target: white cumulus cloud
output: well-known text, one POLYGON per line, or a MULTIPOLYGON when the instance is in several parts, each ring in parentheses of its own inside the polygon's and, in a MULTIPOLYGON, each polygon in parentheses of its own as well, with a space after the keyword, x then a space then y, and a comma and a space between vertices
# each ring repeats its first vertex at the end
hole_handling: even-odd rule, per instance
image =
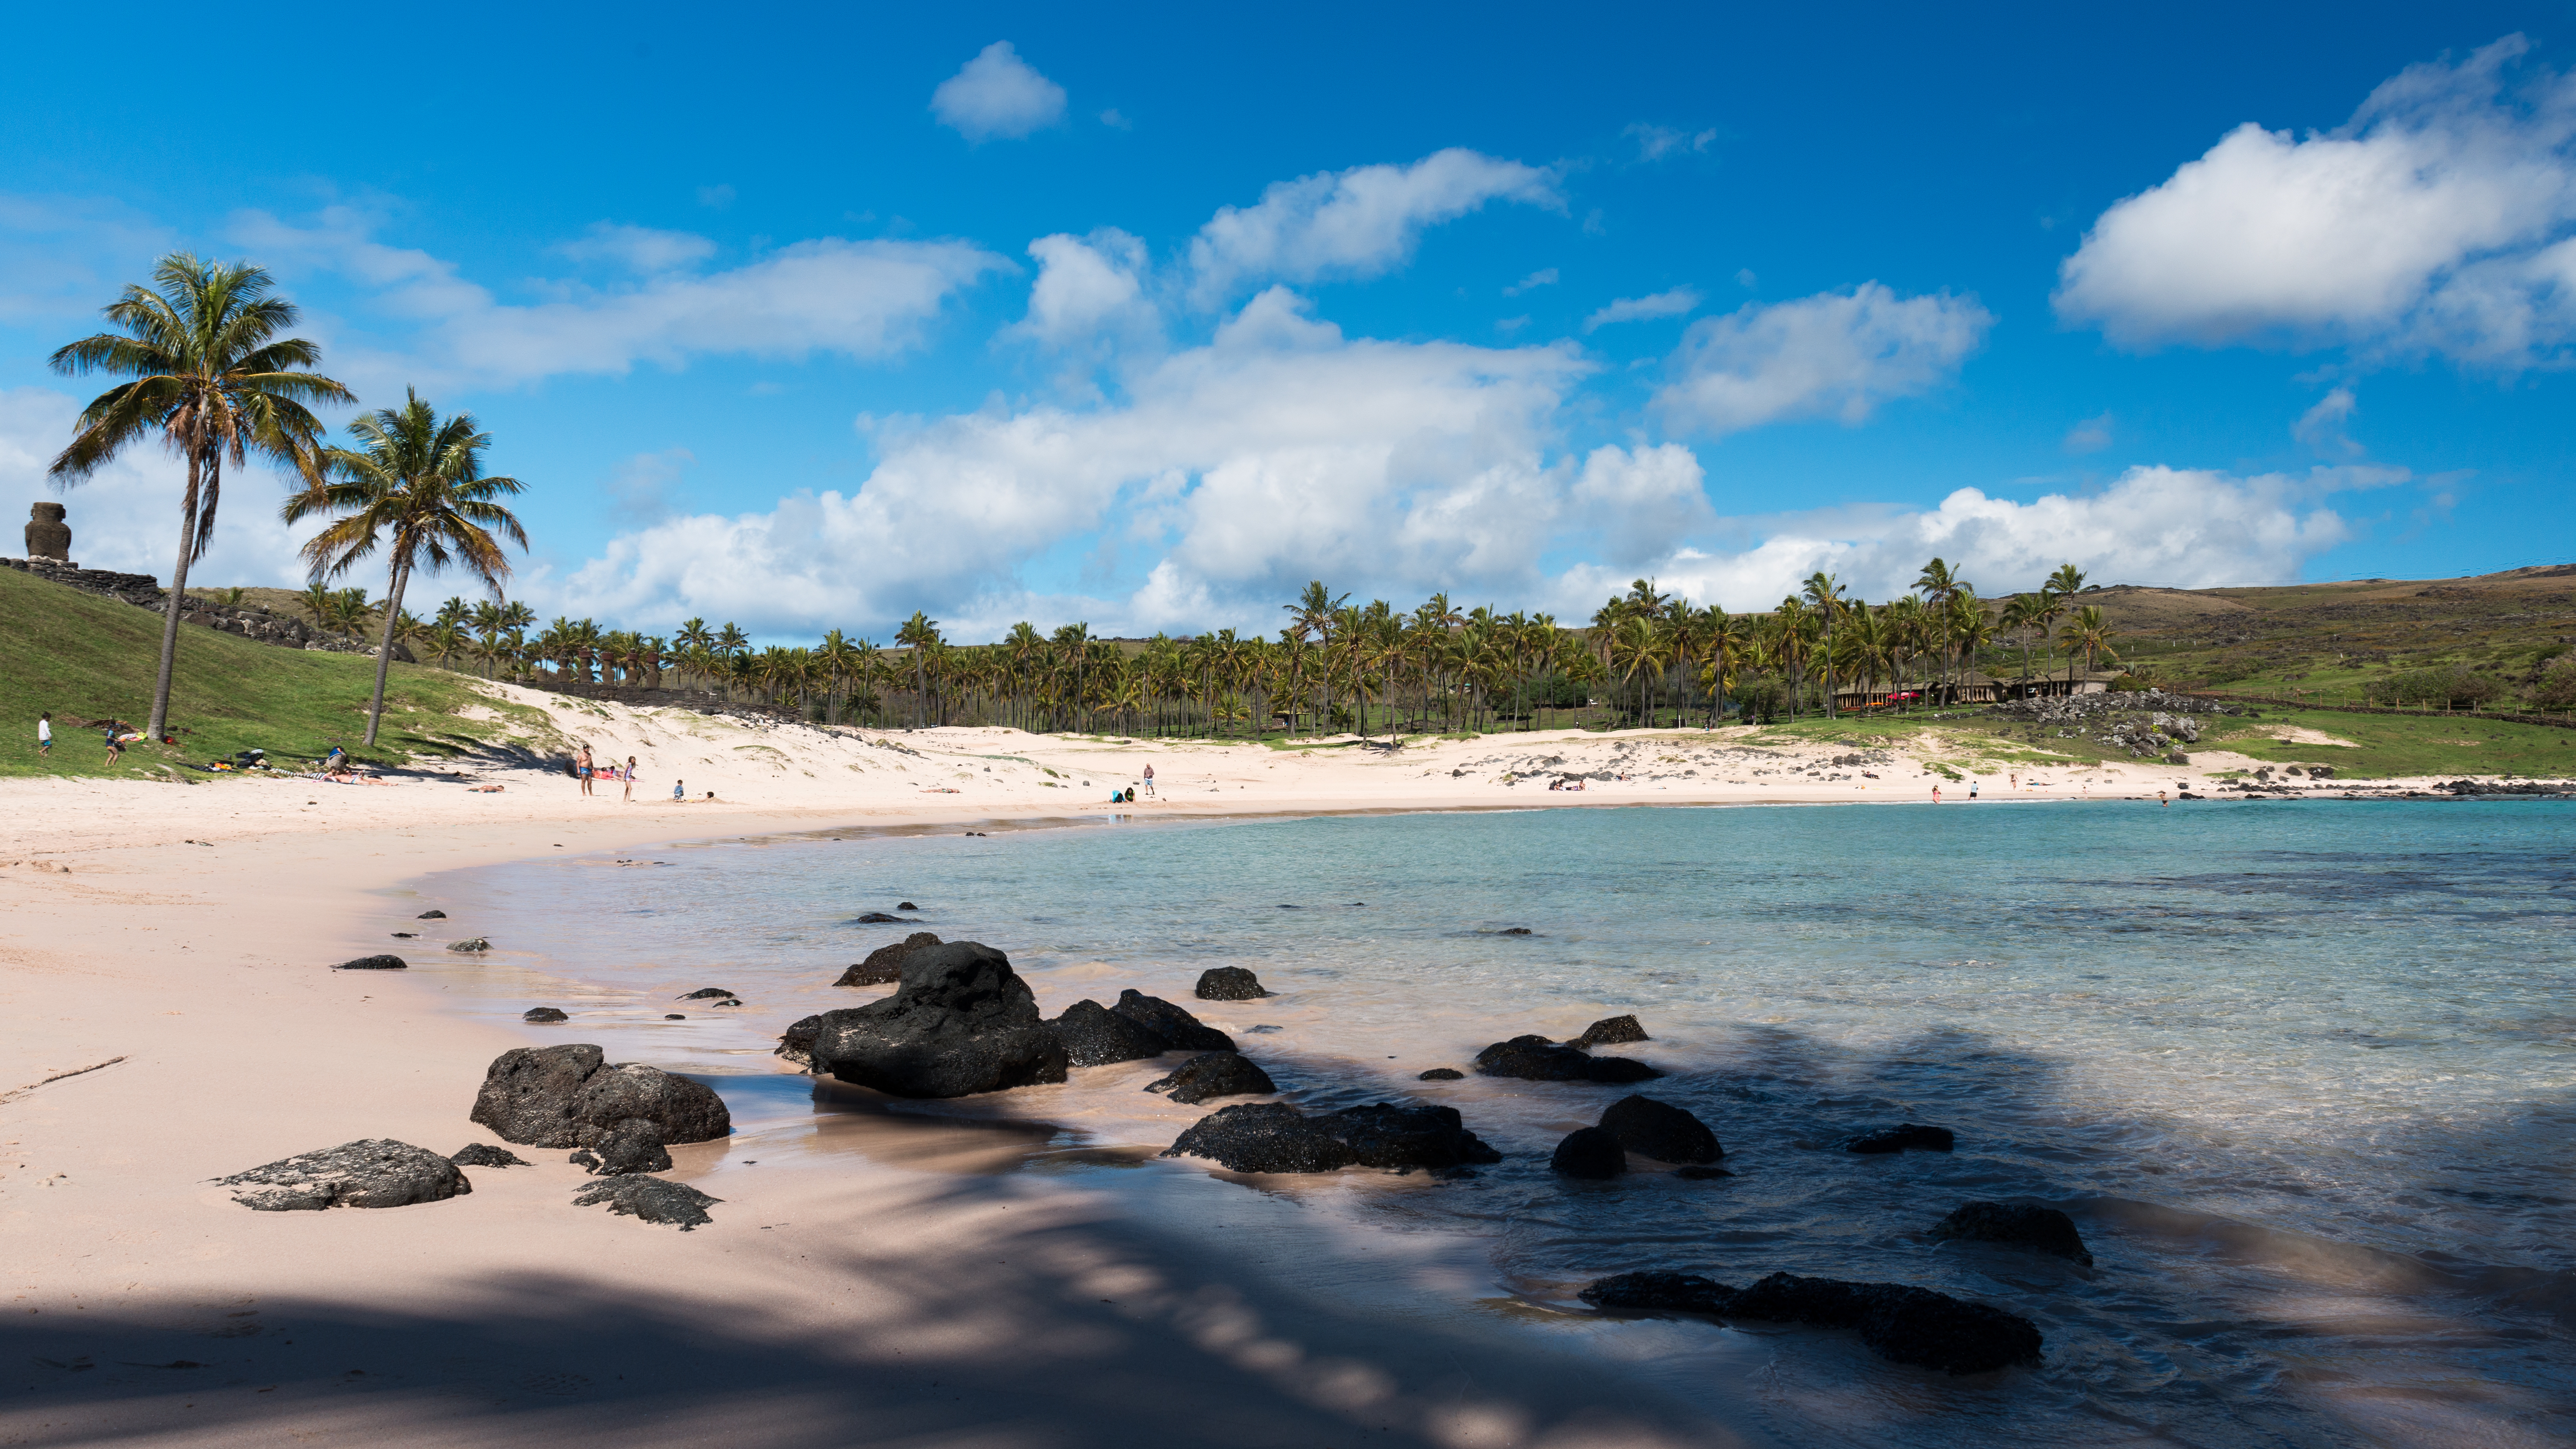
POLYGON ((1066 91, 1027 63, 1006 40, 992 43, 934 90, 931 108, 939 120, 972 141, 1023 137, 1061 121, 1066 105, 1066 91))
POLYGON ((701 235, 604 222, 595 223, 582 238, 559 245, 555 251, 576 261, 603 261, 644 276, 674 270, 703 260, 716 252, 715 242, 701 235))
POLYGON ((1222 207, 1192 241, 1189 252, 1194 297, 1204 307, 1219 304, 1238 284, 1272 279, 1297 281, 1378 275, 1409 258, 1424 228, 1468 214, 1497 199, 1555 208, 1563 205, 1553 172, 1452 147, 1408 165, 1371 165, 1273 183, 1253 207, 1222 207))
POLYGON ((1642 297, 1615 299, 1586 318, 1582 328, 1587 334, 1603 326, 1624 322, 1685 315, 1698 307, 1703 297, 1697 290, 1686 285, 1642 297))
POLYGON ((1656 407, 1673 427, 1718 435, 1783 420, 1830 415, 1850 425, 1863 421, 1885 400, 1924 393, 1950 380, 1995 320, 1977 301, 1944 293, 1905 298, 1873 280, 1845 292, 1830 292, 1772 305, 1750 304, 1731 314, 1694 323, 1671 361, 1671 379, 1656 397, 1656 407))
POLYGON ((2301 138, 2246 122, 2159 185, 2110 207, 2063 266, 2055 305, 2067 321, 2097 324, 2122 344, 2279 342, 2427 351, 2508 367, 2553 360, 2576 330, 2576 79, 2541 74, 2517 89, 2508 74, 2529 46, 2512 35, 2455 64, 2417 64, 2380 86, 2342 128, 2301 138))
POLYGON ((1091 339, 1104 331, 1151 325, 1155 313, 1143 290, 1149 260, 1142 240, 1117 228, 1103 228, 1084 238, 1059 233, 1030 242, 1027 252, 1040 264, 1026 314, 1018 330, 1049 345, 1062 348, 1091 339))

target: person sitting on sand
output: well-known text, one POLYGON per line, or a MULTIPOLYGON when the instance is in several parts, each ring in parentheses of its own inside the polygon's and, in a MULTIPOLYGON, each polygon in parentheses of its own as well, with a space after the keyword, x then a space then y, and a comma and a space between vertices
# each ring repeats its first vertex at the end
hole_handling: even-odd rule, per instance
POLYGON ((675 803, 686 803, 685 780, 675 780, 674 788, 671 797, 675 803))

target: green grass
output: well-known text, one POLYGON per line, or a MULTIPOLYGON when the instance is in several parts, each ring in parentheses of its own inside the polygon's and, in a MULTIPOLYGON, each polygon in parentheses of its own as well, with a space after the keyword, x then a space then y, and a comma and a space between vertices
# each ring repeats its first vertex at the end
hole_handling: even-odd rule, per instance
POLYGON ((2198 750, 2222 749, 2267 762, 2333 765, 2339 776, 2362 779, 2430 775, 2518 775, 2559 779, 2576 778, 2576 730, 2502 722, 2465 715, 2384 715, 2265 707, 2258 721, 2220 720, 2204 731, 2198 750), (2353 742, 2353 747, 2280 742, 2283 726, 2295 726, 2353 742))
MULTIPOLYGON (((171 778, 170 765, 206 762, 247 748, 263 748, 279 766, 322 755, 336 742, 367 763, 398 764, 411 757, 446 758, 482 742, 514 737, 548 741, 552 733, 540 713, 480 694, 464 676, 422 666, 394 664, 378 747, 360 750, 375 662, 365 656, 283 649, 183 624, 171 702, 178 745, 132 744, 117 769, 105 769, 101 732, 69 721, 116 717, 139 729, 149 715, 161 628, 160 614, 0 568, 0 756, 0 777, 171 778), (50 758, 36 756, 35 726, 40 711, 53 713, 55 742, 50 758), (462 719, 457 711, 476 707, 498 718, 462 719)), ((222 778, 181 770, 177 776, 192 782, 222 778)))

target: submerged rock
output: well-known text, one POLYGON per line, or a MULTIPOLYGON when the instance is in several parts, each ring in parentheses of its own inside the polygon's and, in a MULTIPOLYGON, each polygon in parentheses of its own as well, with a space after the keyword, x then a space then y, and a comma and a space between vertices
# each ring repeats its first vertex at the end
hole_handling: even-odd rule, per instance
POLYGON ((488 1144, 472 1143, 449 1155, 449 1161, 459 1166, 502 1168, 533 1165, 503 1148, 488 1144))
POLYGON ((919 923, 913 919, 878 911, 871 911, 854 918, 853 924, 919 923))
POLYGON ((1222 1096, 1266 1094, 1279 1090, 1261 1067, 1235 1052, 1211 1052, 1192 1057, 1169 1075, 1145 1086, 1145 1092, 1168 1092, 1173 1101, 1191 1105, 1222 1096))
POLYGON ((1888 1154, 1914 1149, 1948 1152, 1954 1149, 1954 1135, 1949 1129, 1902 1122, 1897 1126, 1859 1135, 1846 1140, 1844 1145, 1849 1152, 1865 1154, 1888 1154))
POLYGON ((1581 1291, 1582 1300, 1604 1309, 1638 1311, 1686 1311, 1736 1319, 1799 1323, 1818 1327, 1858 1329, 1863 1342, 1883 1358, 1963 1375, 2038 1360, 2044 1342, 2035 1324, 2015 1314, 1911 1285, 1848 1282, 1775 1273, 1740 1291, 1699 1275, 1668 1272, 1639 1272, 1599 1280, 1581 1291))
POLYGON ((2061 1210, 2033 1205, 2011 1205, 1972 1200, 1950 1213, 1929 1231, 1934 1241, 1961 1240, 2011 1245, 2066 1258, 2089 1267, 2094 1262, 2071 1218, 2061 1210))
POLYGON ((550 1024, 568 1021, 568 1014, 557 1008, 549 1007, 534 1007, 523 1014, 523 1021, 538 1024, 550 1024))
POLYGON ((1262 998, 1273 994, 1264 989, 1253 972, 1242 967, 1217 967, 1203 972, 1194 989, 1195 998, 1209 1000, 1245 1000, 1262 998))
POLYGON ((1626 1150, 1663 1162, 1679 1164, 1707 1164, 1723 1158, 1723 1148, 1709 1128, 1687 1110, 1641 1095, 1630 1095, 1605 1110, 1598 1126, 1614 1134, 1626 1150))
POLYGON ((488 939, 479 936, 467 938, 451 943, 447 948, 450 952, 472 954, 486 952, 492 948, 488 939))
POLYGON ((399 956, 388 954, 379 954, 352 959, 339 964, 332 969, 341 970, 392 970, 407 969, 408 962, 399 956))
POLYGON ((297 1155, 214 1180, 219 1185, 233 1188, 234 1200, 257 1211, 325 1210, 336 1207, 387 1208, 444 1200, 471 1192, 470 1183, 452 1161, 424 1148, 389 1139, 365 1139, 297 1155))
POLYGON ((681 1183, 650 1176, 618 1176, 580 1188, 572 1200, 573 1206, 606 1206, 612 1214, 635 1216, 646 1222, 678 1226, 683 1232, 713 1222, 705 1208, 724 1201, 681 1183))
POLYGON ((1065 1080, 1070 1053, 1055 1031, 1041 1019, 1029 987, 1012 971, 1005 953, 972 941, 923 948, 907 956, 896 994, 861 1007, 822 1013, 810 1051, 815 1069, 852 1083, 908 1098, 946 1098, 1065 1080))
POLYGON ((1418 1075, 1417 1080, 1430 1081, 1461 1080, 1465 1074, 1456 1069, 1443 1067, 1426 1070, 1418 1075))
POLYGON ((851 965, 834 984, 843 987, 886 984, 900 981, 904 962, 913 951, 941 945, 942 941, 935 933, 912 933, 904 941, 876 949, 861 962, 851 965))
POLYGON ((1196 1051, 1235 1051, 1235 1043, 1226 1034, 1204 1025, 1188 1011, 1168 1001, 1127 988, 1110 1010, 1156 1034, 1173 1049, 1196 1051))
POLYGON ((580 1132, 581 1148, 568 1159, 598 1177, 668 1171, 673 1165, 657 1125, 641 1118, 629 1118, 603 1126, 586 1125, 580 1132))
POLYGON ((604 1127, 628 1118, 643 1118, 659 1128, 664 1142, 694 1142, 724 1137, 731 1132, 729 1113, 718 1095, 705 1085, 641 1064, 605 1064, 602 1049, 595 1044, 567 1044, 504 1052, 490 1065, 470 1117, 512 1143, 553 1148, 577 1147, 583 1127, 604 1127))
POLYGON ((1535 935, 1531 928, 1523 927, 1514 927, 1510 928, 1504 928, 1495 933, 1504 936, 1527 937, 1535 935))
POLYGON ((719 999, 736 997, 738 993, 726 988, 707 987, 694 990, 674 999, 681 1000, 719 999))
POLYGON ((1625 1172, 1625 1153, 1619 1138, 1603 1127, 1588 1127, 1571 1132, 1559 1144, 1551 1157, 1550 1169, 1560 1175, 1585 1179, 1611 1179, 1625 1172))
POLYGON ((1596 1045, 1634 1043, 1650 1039, 1635 1016, 1631 1014, 1617 1016, 1596 1021, 1579 1036, 1567 1044, 1586 1051, 1596 1045))
POLYGON ((1168 1043, 1154 1031, 1087 998, 1076 1002, 1046 1024, 1064 1045, 1071 1066, 1088 1067, 1156 1057, 1171 1049, 1168 1043))
POLYGON ((434 908, 423 912, 416 918, 424 920, 435 919, 445 919, 448 915, 443 910, 434 908))
POLYGON ((1473 1066, 1479 1075, 1540 1080, 1575 1080, 1610 1083, 1624 1083, 1659 1078, 1663 1073, 1642 1063, 1619 1057, 1595 1057, 1576 1047, 1557 1044, 1537 1035, 1525 1035, 1487 1046, 1478 1055, 1473 1066))
POLYGON ((1353 1165, 1387 1168, 1446 1168, 1501 1161, 1500 1155, 1465 1128, 1455 1108, 1373 1104, 1310 1117, 1288 1103, 1243 1104, 1222 1108, 1185 1130, 1163 1156, 1201 1156, 1240 1172, 1326 1172, 1353 1165))

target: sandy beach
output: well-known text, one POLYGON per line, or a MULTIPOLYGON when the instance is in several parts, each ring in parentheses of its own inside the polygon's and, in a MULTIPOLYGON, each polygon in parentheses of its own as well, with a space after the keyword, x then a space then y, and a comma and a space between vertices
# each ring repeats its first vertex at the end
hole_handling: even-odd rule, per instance
MULTIPOLYGON (((581 1172, 533 1148, 533 1168, 472 1171, 472 1195, 404 1210, 263 1214, 237 1207, 209 1178, 357 1138, 392 1138, 444 1152, 493 1136, 465 1118, 487 1063, 523 1036, 449 1010, 417 973, 331 971, 331 963, 378 950, 422 906, 412 884, 440 870, 670 841, 830 828, 1017 829, 1123 813, 1172 816, 1562 806, 1914 802, 1940 781, 1912 760, 1836 766, 1833 751, 1748 747, 1736 731, 1444 741, 1388 753, 1066 739, 993 729, 842 733, 550 700, 600 757, 642 760, 635 804, 533 768, 376 785, 246 777, 196 785, 21 781, 0 786, 6 1021, 0 1028, 0 1211, 9 1253, 9 1390, 0 1443, 649 1443, 1658 1445, 1744 1442, 1604 1357, 1544 1349, 1500 1312, 1482 1329, 1422 1305, 1488 1295, 1471 1246, 1435 1235, 1336 1243, 1285 1206, 1224 1184, 1191 1221, 1147 1221, 1104 1194, 1040 1176, 946 1171, 990 1148, 966 1133, 865 1162, 759 1164, 742 1139, 675 1148, 676 1176, 724 1199, 713 1227, 687 1234, 565 1204, 581 1172), (1151 763, 1157 798, 1109 805, 1151 763), (1574 795, 1545 786, 1575 773, 1606 775, 1574 795), (716 802, 670 803, 673 778, 716 802)), ((2052 771, 2010 800, 2138 799, 2228 766, 2208 755, 2192 769, 2052 771)))

